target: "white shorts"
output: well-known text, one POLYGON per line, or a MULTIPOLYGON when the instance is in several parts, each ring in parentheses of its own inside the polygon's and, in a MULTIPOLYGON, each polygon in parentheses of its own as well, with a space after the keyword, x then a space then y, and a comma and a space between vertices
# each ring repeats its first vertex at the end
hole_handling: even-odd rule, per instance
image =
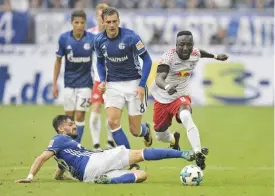
POLYGON ((65 88, 64 91, 64 110, 67 111, 88 111, 90 106, 91 88, 65 88))
POLYGON ((84 175, 83 180, 85 182, 93 182, 93 181, 97 175, 98 176, 105 174, 109 176, 110 178, 117 177, 130 172, 129 170, 122 170, 126 167, 129 166, 129 149, 126 149, 125 146, 119 146, 117 147, 109 150, 105 150, 101 152, 97 152, 91 155, 91 156, 86 166, 84 175))
POLYGON ((142 115, 146 110, 147 106, 148 94, 148 90, 146 86, 145 89, 145 93, 144 100, 142 103, 139 98, 136 97, 136 89, 138 86, 140 80, 131 80, 133 81, 112 82, 108 82, 106 86, 106 90, 103 96, 104 100, 105 108, 112 107, 118 108, 122 110, 125 104, 128 110, 128 114, 131 116, 142 115))

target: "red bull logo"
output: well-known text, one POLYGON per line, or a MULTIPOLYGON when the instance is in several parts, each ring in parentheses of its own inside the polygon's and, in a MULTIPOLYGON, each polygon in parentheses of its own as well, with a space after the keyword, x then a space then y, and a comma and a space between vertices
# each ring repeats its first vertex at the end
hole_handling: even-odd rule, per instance
POLYGON ((183 77, 189 77, 191 75, 190 72, 186 71, 178 71, 180 72, 176 72, 176 76, 183 77))

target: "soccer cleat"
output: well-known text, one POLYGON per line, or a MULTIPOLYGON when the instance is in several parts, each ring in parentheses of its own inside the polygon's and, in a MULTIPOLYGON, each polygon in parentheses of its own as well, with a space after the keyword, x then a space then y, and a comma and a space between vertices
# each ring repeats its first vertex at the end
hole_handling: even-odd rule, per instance
POLYGON ((170 148, 174 149, 175 150, 180 150, 179 142, 180 138, 180 133, 178 132, 174 132, 176 133, 173 133, 175 141, 175 143, 174 144, 170 144, 170 148))
POLYGON ((144 137, 144 143, 146 147, 150 147, 151 146, 153 141, 152 138, 151 131, 149 123, 145 123, 145 124, 147 128, 148 132, 144 137))
POLYGON ((209 151, 210 150, 206 147, 203 147, 201 150, 201 151, 204 155, 208 155, 209 151))
POLYGON ((204 170, 206 166, 205 161, 205 156, 202 152, 198 152, 195 154, 195 158, 197 166, 201 168, 201 170, 204 170))
POLYGON ((115 143, 113 141, 109 141, 109 139, 107 142, 106 149, 110 149, 115 148, 115 143))
POLYGON ((100 176, 96 176, 94 180, 94 183, 99 184, 110 184, 111 180, 107 175, 102 175, 100 176))
POLYGON ((100 148, 100 144, 96 144, 93 146, 95 152, 96 151, 101 151, 103 149, 100 148))
POLYGON ((137 164, 134 164, 130 165, 129 171, 130 170, 140 170, 140 166, 137 164))
POLYGON ((188 161, 190 161, 190 162, 195 160, 195 154, 193 150, 189 150, 191 151, 182 151, 183 153, 182 154, 182 158, 183 158, 188 161))

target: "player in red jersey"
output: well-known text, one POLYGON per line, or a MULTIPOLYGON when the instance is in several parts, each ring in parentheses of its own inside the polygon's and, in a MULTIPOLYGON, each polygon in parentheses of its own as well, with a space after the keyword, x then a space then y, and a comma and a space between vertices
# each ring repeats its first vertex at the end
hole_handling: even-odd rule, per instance
MULTIPOLYGON (((98 86, 100 82, 97 70, 96 61, 96 56, 94 56, 93 60, 93 66, 94 84, 92 92, 91 100, 90 101, 92 105, 91 109, 90 122, 90 126, 91 134, 93 142, 94 149, 100 149, 100 144, 101 124, 101 105, 102 105, 104 101, 102 95, 102 93, 98 90, 98 86)), ((103 26, 101 14, 102 14, 102 10, 107 9, 108 5, 104 3, 101 3, 96 6, 96 14, 97 26, 89 29, 86 31, 93 33, 93 34, 97 34, 103 30, 104 30, 104 26, 103 26)), ((106 148, 111 148, 115 147, 115 145, 113 141, 112 134, 108 125, 106 121, 106 124, 108 135, 106 148)))

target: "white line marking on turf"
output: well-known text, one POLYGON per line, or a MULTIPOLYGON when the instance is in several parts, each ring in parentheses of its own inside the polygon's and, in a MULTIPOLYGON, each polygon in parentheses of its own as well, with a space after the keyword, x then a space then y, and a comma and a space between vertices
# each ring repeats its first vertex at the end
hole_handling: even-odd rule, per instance
MULTIPOLYGON (((227 171, 242 170, 246 171, 247 170, 263 170, 272 171, 275 169, 272 167, 238 167, 220 166, 208 166, 207 165, 206 170, 223 170, 227 171)), ((17 166, 19 167, 13 166, 15 167, 7 166, 3 166, 5 167, 0 167, 0 170, 29 170, 30 168, 31 167, 23 166, 17 166)), ((181 168, 173 166, 162 166, 157 169, 174 170, 180 170, 181 168)), ((40 169, 45 170, 54 170, 58 167, 43 167, 40 169)))

